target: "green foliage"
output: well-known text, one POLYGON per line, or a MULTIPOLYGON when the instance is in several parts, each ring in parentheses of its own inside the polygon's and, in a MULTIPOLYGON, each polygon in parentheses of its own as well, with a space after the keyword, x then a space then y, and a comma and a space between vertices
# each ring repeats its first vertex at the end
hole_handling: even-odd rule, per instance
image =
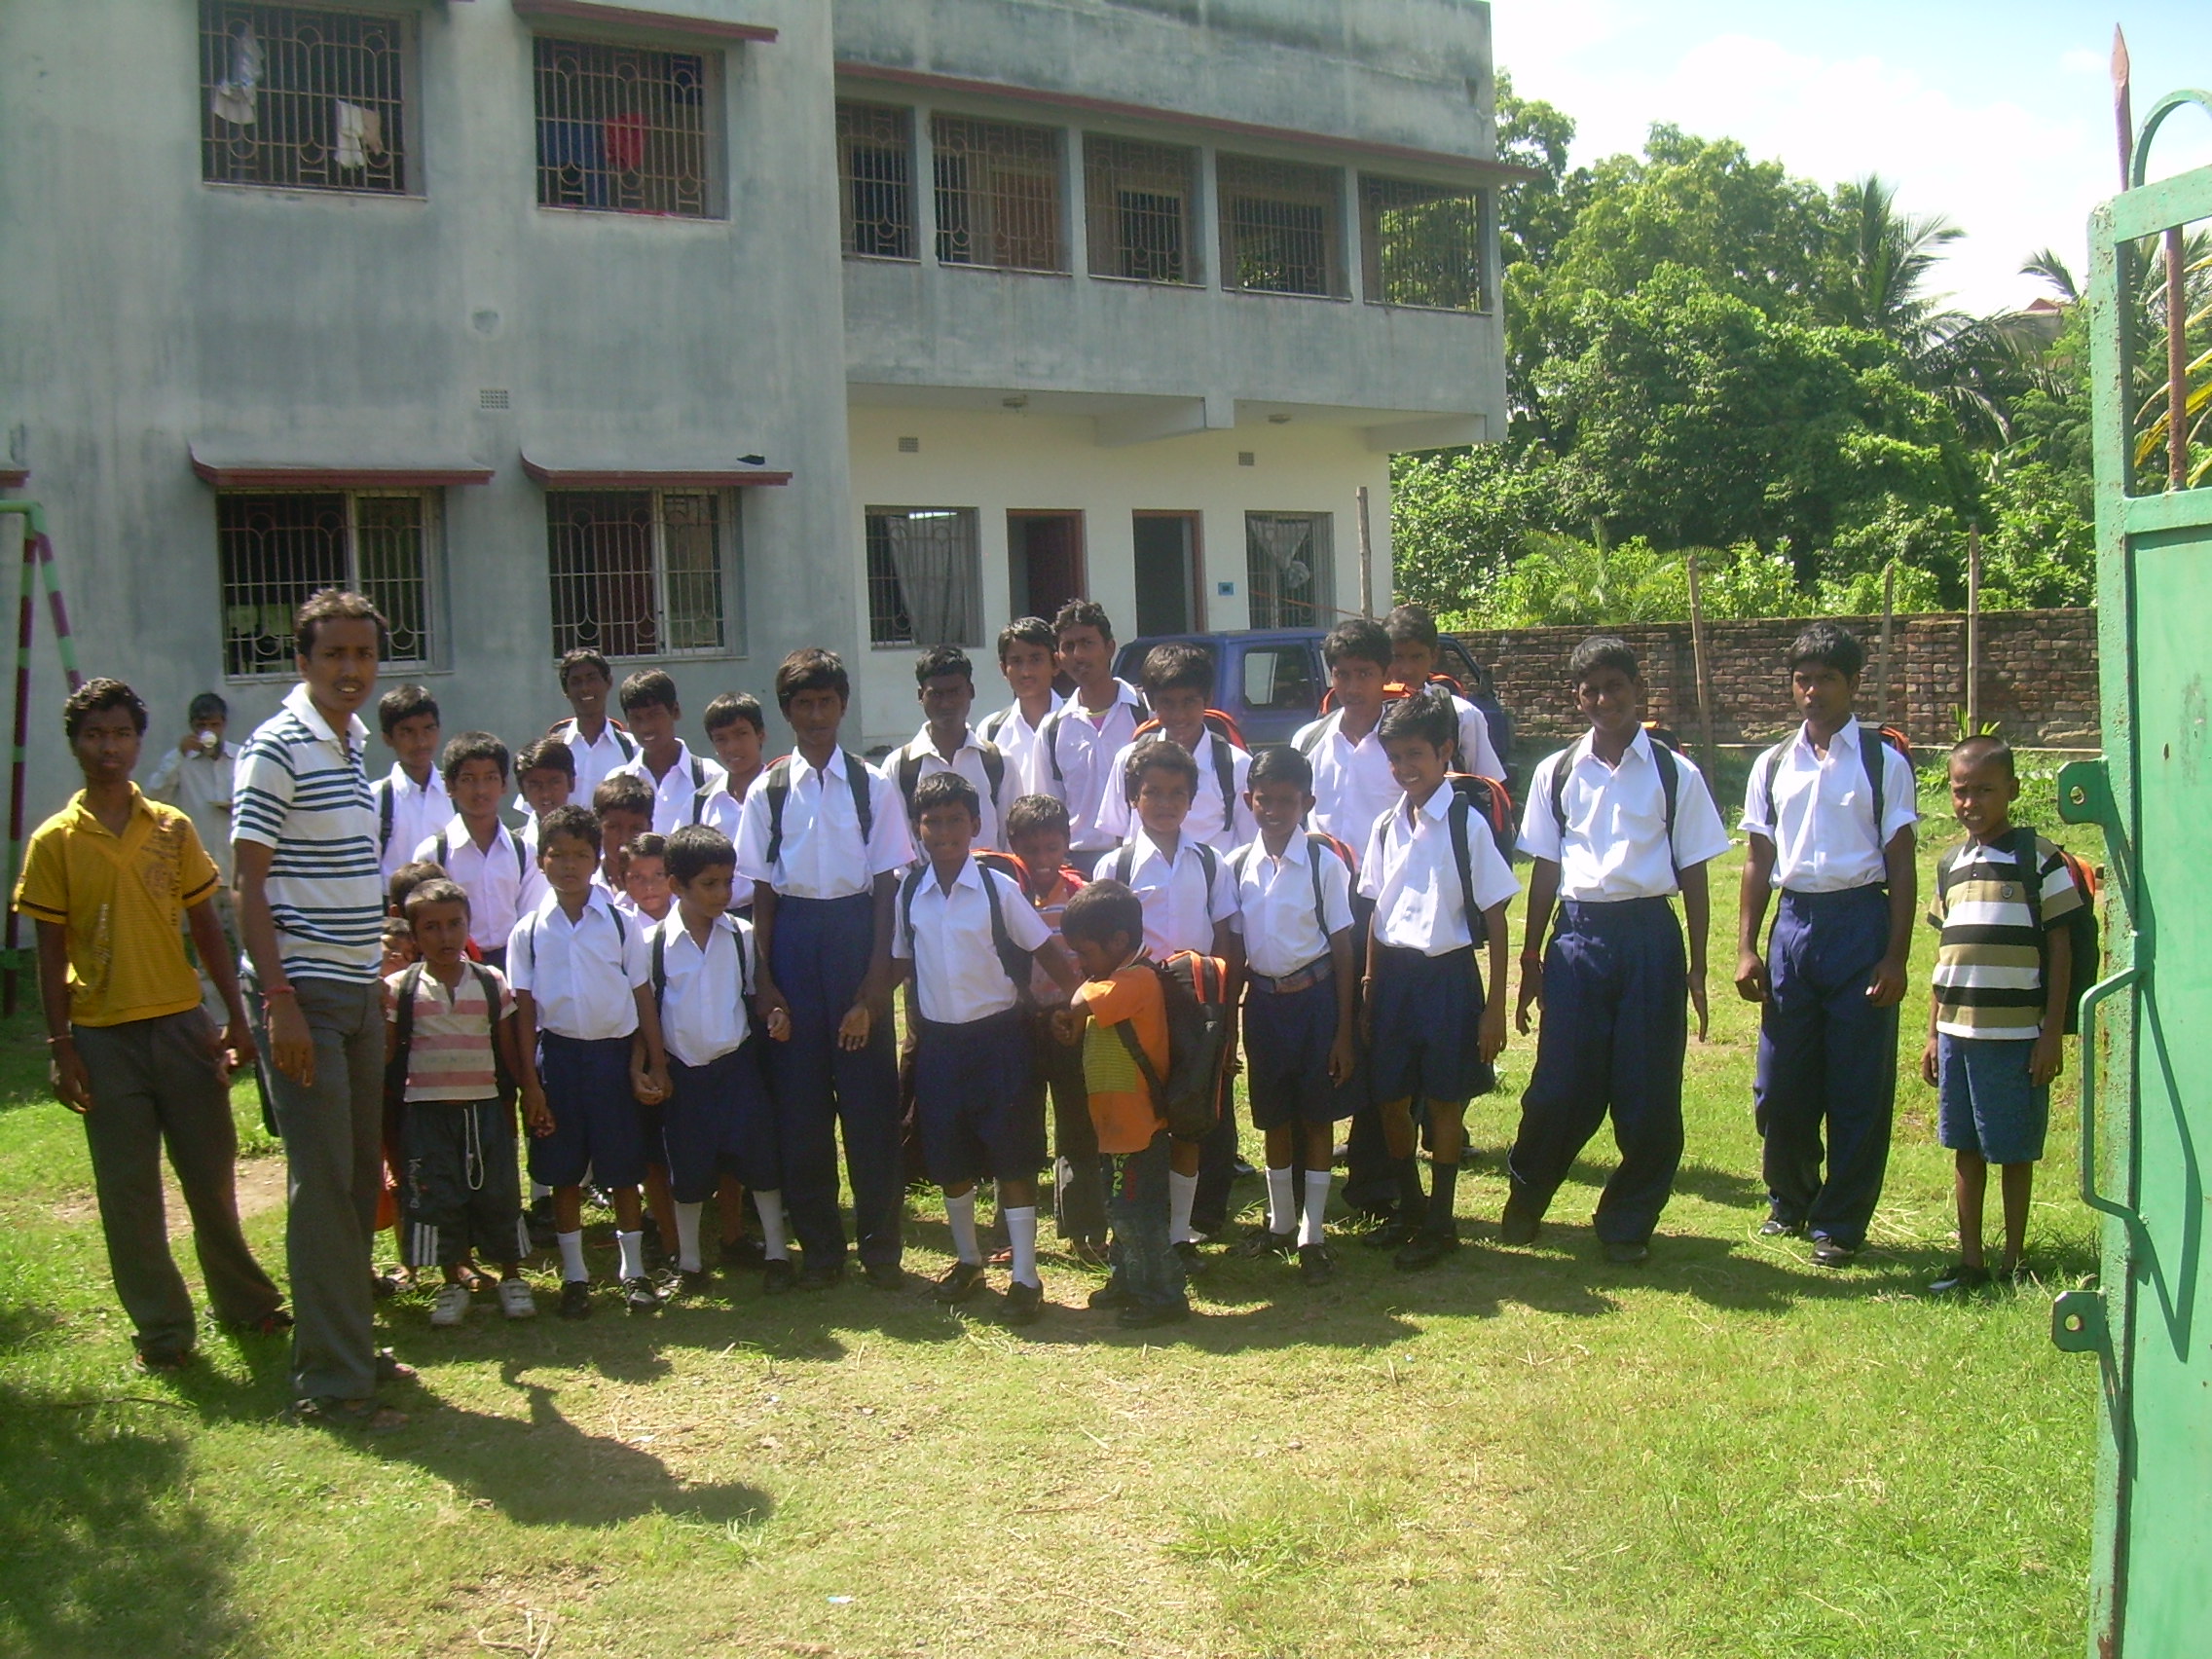
POLYGON ((1981 603, 1990 609, 2090 605, 2095 600, 2095 536, 2092 507, 2084 480, 2045 461, 2033 461, 2001 469, 1988 494, 1989 529, 1984 538, 1981 603))
POLYGON ((1392 552, 1398 597, 1440 612, 1462 610, 1517 554, 1529 533, 1561 531, 1568 525, 1560 464, 1540 446, 1517 456, 1503 446, 1397 458, 1392 480, 1392 552))

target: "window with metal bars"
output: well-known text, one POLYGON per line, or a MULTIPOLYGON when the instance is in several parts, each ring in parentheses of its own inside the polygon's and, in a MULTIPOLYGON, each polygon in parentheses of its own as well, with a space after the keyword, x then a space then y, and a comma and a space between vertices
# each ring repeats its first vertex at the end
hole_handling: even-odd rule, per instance
POLYGON ((1089 271, 1094 276, 1165 283, 1193 283, 1201 279, 1197 259, 1196 212, 1198 153, 1195 149, 1086 133, 1084 151, 1089 271))
POLYGON ((201 136, 203 177, 205 181, 289 188, 404 194, 408 178, 407 23, 402 17, 313 8, 203 0, 200 8, 201 136))
POLYGON ((1362 175, 1361 184, 1365 294, 1369 303, 1446 310, 1481 311, 1485 304, 1483 199, 1481 193, 1448 186, 1362 175))
POLYGON ((1348 296, 1343 245, 1341 173, 1333 168, 1267 159, 1221 155, 1217 169, 1224 283, 1249 291, 1338 297, 1348 296))
POLYGON ((706 55, 538 37, 534 41, 538 203, 547 206, 705 218, 720 214, 712 129, 712 87, 719 59, 706 55))
POLYGON ((937 253, 940 263, 1062 274, 1068 270, 1062 227, 1060 134, 1055 129, 937 114, 932 121, 937 218, 937 253))
POLYGON ((360 592, 372 600, 390 625, 384 659, 390 666, 429 666, 436 647, 432 571, 439 497, 432 491, 221 491, 216 496, 217 535, 222 592, 225 674, 234 677, 290 673, 294 657, 293 616, 300 605, 318 589, 335 586, 360 592))
POLYGON ((979 576, 976 511, 968 508, 870 507, 864 512, 870 645, 973 645, 980 643, 979 576))
POLYGON ((912 181, 912 111, 906 108, 841 101, 836 106, 842 205, 842 246, 846 255, 911 260, 915 257, 912 181))
POLYGON ((1324 513, 1293 513, 1250 512, 1246 514, 1248 624, 1253 630, 1332 625, 1335 617, 1331 514, 1324 513))
POLYGON ((725 649, 722 498, 712 490, 610 490, 548 492, 546 502, 554 657, 581 646, 614 657, 719 654, 725 649))

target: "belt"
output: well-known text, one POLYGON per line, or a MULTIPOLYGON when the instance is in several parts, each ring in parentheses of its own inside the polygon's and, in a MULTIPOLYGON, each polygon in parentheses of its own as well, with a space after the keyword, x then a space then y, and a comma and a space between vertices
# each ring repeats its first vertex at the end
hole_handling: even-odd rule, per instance
POLYGON ((1272 977, 1254 973, 1248 975, 1248 979, 1255 989, 1267 994, 1288 995, 1333 979, 1333 960, 1325 955, 1286 976, 1272 977))

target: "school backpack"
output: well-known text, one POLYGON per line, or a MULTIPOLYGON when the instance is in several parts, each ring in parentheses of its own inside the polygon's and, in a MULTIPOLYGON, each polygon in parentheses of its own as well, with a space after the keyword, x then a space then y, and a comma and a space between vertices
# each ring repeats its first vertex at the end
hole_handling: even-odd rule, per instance
MULTIPOLYGON (((2096 981, 2101 966, 2101 946, 2095 906, 2100 885, 2091 866, 2065 848, 2055 848, 2083 899, 2082 904, 2065 919, 2070 940, 2070 976, 2062 1032, 2074 1036, 2080 1032, 2079 1004, 2083 993, 2096 981)), ((2042 864, 2036 831, 2029 828, 2015 825, 2001 845, 2011 856, 2020 873, 2023 896, 2047 972, 2048 957, 2042 917, 2042 864)), ((1946 897, 1958 878, 1958 866, 1973 844, 1971 840, 1949 848, 1939 859, 1936 873, 1937 895, 1946 897)))
POLYGON ((1163 999, 1169 1056, 1167 1074, 1162 1078, 1137 1038, 1131 1021, 1124 1020, 1114 1028, 1135 1063, 1172 1137, 1198 1141, 1213 1131, 1219 1120, 1221 1090, 1234 1031, 1235 1010, 1228 1000, 1226 965, 1218 958, 1181 950, 1162 963, 1146 961, 1159 979, 1163 999))
MULTIPOLYGON (((1463 700, 1469 700, 1465 687, 1457 679, 1441 671, 1434 671, 1427 677, 1421 688, 1442 687, 1463 700)), ((1404 682, 1387 681, 1382 690, 1385 701, 1399 700, 1411 693, 1414 687, 1404 682)), ((1325 716, 1335 711, 1334 686, 1324 687, 1317 711, 1318 715, 1325 716)))
MULTIPOLYGON (((1314 917, 1325 941, 1331 937, 1325 906, 1325 892, 1323 876, 1324 859, 1333 856, 1341 861, 1348 872, 1356 873, 1356 857, 1346 843, 1324 831, 1308 830, 1306 836, 1311 879, 1314 917)), ((1244 864, 1239 869, 1233 866, 1239 882, 1249 876, 1252 867, 1263 851, 1262 842, 1254 841, 1248 848, 1244 864)))
MULTIPOLYGON (((657 1013, 663 1003, 667 982, 665 960, 665 936, 661 926, 655 925, 650 934, 649 978, 653 1003, 657 1013)), ((733 916, 737 924, 737 944, 741 977, 741 997, 749 1003, 755 994, 751 927, 742 920, 733 916)))
MULTIPOLYGON (((1235 800, 1234 750, 1249 754, 1249 748, 1234 719, 1226 713, 1208 707, 1202 717, 1205 728, 1216 740, 1211 749, 1217 790, 1224 804, 1224 825, 1234 824, 1235 800)), ((1130 742, 1132 751, 1149 737, 1163 730, 1162 723, 1157 717, 1146 719, 1135 727, 1130 742)), ((1124 791, 1133 804, 1134 791, 1124 777, 1124 791)))
MULTIPOLYGON (((1014 881, 1026 900, 1026 867, 1012 854, 984 851, 974 855, 984 878, 981 883, 987 903, 994 951, 1017 994, 1017 1001, 1026 1004, 1030 996, 1033 954, 1015 945, 1007 927, 998 883, 988 878, 994 871, 1014 881)), ((933 873, 931 863, 924 858, 910 867, 902 882, 899 898, 899 917, 910 950, 914 947, 913 904, 920 887, 933 873)))
MULTIPOLYGON (((1005 754, 994 742, 978 737, 976 746, 984 771, 990 802, 995 812, 1000 808, 1007 769, 1005 754)), ((904 801, 909 820, 914 820, 914 796, 920 781, 925 756, 913 752, 910 746, 899 752, 894 779, 904 801)))
MULTIPOLYGON (((415 1000, 426 966, 419 961, 405 969, 395 994, 393 1050, 385 1066, 384 1092, 387 1118, 403 1109, 413 1037, 415 1000)), ((477 980, 491 1017, 493 1055, 497 1097, 510 1106, 519 1090, 517 1081, 509 1070, 497 1036, 498 1000, 498 988, 491 971, 475 961, 465 963, 477 980)))
MULTIPOLYGON (((792 756, 787 755, 770 763, 763 776, 769 825, 764 863, 772 870, 779 860, 782 846, 784 809, 791 792, 792 756)), ((865 844, 872 835, 873 817, 870 773, 865 761, 849 751, 842 751, 861 838, 865 844)))
MULTIPOLYGON (((1673 734, 1664 727, 1646 721, 1644 727, 1663 793, 1663 819, 1671 865, 1678 878, 1681 868, 1674 855, 1679 790, 1678 744, 1672 741, 1673 734)), ((1565 793, 1571 766, 1563 760, 1554 770, 1550 786, 1550 804, 1562 838, 1567 828, 1565 793)))
MULTIPOLYGON (((1883 841, 1879 830, 1885 815, 1885 771, 1879 746, 1862 740, 1869 729, 1904 758, 1909 770, 1916 765, 1910 741, 1901 728, 1886 723, 1872 729, 1862 724, 1858 748, 1870 790, 1870 801, 1877 841, 1883 841)), ((1771 825, 1775 817, 1774 780, 1782 756, 1793 737, 1768 750, 1759 759, 1756 775, 1760 797, 1765 801, 1764 820, 1771 825)), ((1886 853, 1886 841, 1879 849, 1886 853)))

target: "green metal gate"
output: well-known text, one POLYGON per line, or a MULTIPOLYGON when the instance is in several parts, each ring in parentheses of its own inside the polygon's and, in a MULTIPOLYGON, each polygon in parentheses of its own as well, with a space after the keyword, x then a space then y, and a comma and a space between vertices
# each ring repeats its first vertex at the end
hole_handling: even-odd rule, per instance
POLYGON ((2166 117, 2190 105, 2212 116, 2212 94, 2187 91, 2160 100, 2132 147, 2130 186, 2092 218, 2092 293, 2104 759, 2068 766, 2058 780, 2063 816, 2103 827, 2108 848, 2110 955, 2103 979, 2083 998, 2082 1197, 2103 1215, 2101 1287, 2060 1297, 2052 1333, 2060 1347, 2097 1354, 2103 1382, 2090 1652, 2100 1658, 2157 1659, 2212 1653, 2212 1254, 2207 1253, 2206 1163, 2212 1161, 2212 474, 2191 489, 2190 424, 2189 295, 2204 283, 2181 229, 2212 219, 2212 166, 2146 185, 2150 143, 2166 117), (2163 461, 2163 479, 2145 480, 2146 465, 2163 461))

